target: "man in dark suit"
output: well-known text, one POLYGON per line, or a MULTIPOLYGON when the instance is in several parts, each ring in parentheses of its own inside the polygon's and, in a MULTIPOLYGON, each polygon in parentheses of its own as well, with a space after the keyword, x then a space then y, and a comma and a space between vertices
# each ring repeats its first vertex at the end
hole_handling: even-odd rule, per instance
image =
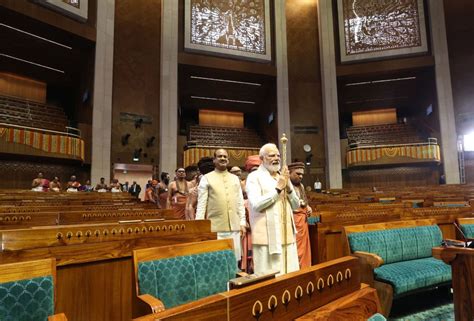
POLYGON ((129 187, 128 192, 133 196, 138 198, 141 191, 141 189, 140 185, 135 182, 137 181, 133 181, 133 184, 129 187))

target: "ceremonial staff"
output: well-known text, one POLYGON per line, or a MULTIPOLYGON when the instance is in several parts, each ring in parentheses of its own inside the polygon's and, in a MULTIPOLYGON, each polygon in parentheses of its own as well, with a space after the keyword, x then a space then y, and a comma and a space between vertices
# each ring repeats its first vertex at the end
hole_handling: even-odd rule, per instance
MULTIPOLYGON (((284 272, 286 275, 288 268, 287 240, 287 206, 286 202, 287 194, 287 187, 286 185, 282 192, 282 207, 283 213, 282 217, 283 221, 284 244, 282 244, 283 255, 284 263, 284 272)), ((282 168, 287 166, 286 151, 286 145, 288 140, 284 132, 280 140, 282 148, 282 154, 281 152, 282 160, 282 168)))

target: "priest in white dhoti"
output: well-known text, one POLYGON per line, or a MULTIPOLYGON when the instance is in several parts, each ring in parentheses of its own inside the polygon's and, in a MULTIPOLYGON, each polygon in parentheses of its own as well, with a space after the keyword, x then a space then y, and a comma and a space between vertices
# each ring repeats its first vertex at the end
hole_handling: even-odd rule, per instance
POLYGON ((263 273, 270 270, 278 270, 282 274, 299 270, 299 264, 297 252, 295 235, 296 231, 293 219, 293 211, 299 207, 299 200, 289 179, 289 172, 286 166, 281 167, 281 162, 279 150, 275 144, 265 144, 260 150, 259 155, 262 163, 257 170, 248 175, 246 185, 250 211, 250 222, 252 234, 254 269, 255 273, 263 273))

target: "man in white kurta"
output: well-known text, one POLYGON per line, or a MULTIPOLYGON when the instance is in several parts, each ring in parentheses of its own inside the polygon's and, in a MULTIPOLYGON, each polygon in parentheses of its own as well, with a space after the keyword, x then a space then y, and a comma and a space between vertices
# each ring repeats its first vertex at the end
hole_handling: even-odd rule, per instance
POLYGON ((262 163, 257 170, 251 173, 247 178, 246 187, 250 210, 250 222, 252 234, 254 269, 255 273, 263 273, 270 270, 278 270, 282 274, 299 270, 299 264, 295 239, 296 230, 293 219, 293 210, 299 208, 299 200, 289 179, 289 173, 286 166, 282 168, 280 174, 280 154, 275 144, 266 144, 261 148, 259 153, 262 163))
POLYGON ((246 231, 246 223, 244 202, 239 178, 235 175, 228 172, 227 167, 229 161, 227 152, 223 149, 217 149, 214 155, 214 160, 215 170, 203 176, 200 181, 198 188, 198 199, 196 213, 196 219, 207 219, 211 220, 211 232, 217 232, 218 239, 228 238, 233 239, 234 245, 234 249, 237 261, 241 259, 241 244, 240 239, 246 231))

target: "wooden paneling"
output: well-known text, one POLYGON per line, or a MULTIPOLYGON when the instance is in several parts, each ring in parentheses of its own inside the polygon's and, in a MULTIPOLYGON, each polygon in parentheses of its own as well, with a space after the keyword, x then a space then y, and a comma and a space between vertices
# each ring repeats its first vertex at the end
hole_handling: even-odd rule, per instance
POLYGON ((240 112, 216 111, 201 109, 199 112, 199 125, 204 126, 232 127, 237 128, 244 128, 244 114, 240 112))
POLYGON ((286 0, 287 53, 288 57, 288 80, 290 115, 292 128, 291 139, 291 149, 292 158, 304 161, 307 155, 303 149, 303 145, 308 144, 312 146, 312 164, 306 171, 304 183, 311 186, 318 177, 324 186, 326 185, 324 171, 326 160, 324 148, 324 130, 322 104, 321 79, 318 26, 318 0, 286 0), (317 127, 318 133, 294 133, 294 126, 310 126, 317 127))
POLYGON ((449 60, 454 108, 456 116, 456 128, 458 134, 468 134, 474 127, 474 117, 473 110, 474 92, 471 87, 474 82, 474 42, 468 40, 474 32, 474 2, 469 0, 460 0, 454 1, 444 0, 444 4, 446 27, 446 34, 448 46, 449 60), (470 116, 467 121, 464 114, 469 114, 470 116))
POLYGON ((368 111, 352 112, 352 122, 353 126, 365 126, 383 124, 393 124, 397 123, 397 112, 395 108, 389 108, 385 109, 380 109, 368 111))
POLYGON ((27 78, 12 74, 6 73, 0 73, 0 94, 34 101, 41 103, 46 103, 46 83, 27 78))
POLYGON ((113 73, 112 130, 111 163, 127 163, 131 161, 134 150, 142 147, 142 155, 147 154, 147 158, 141 157, 139 163, 156 165, 158 161, 159 128, 160 116, 160 76, 161 0, 123 0, 115 2, 114 60, 113 73), (136 128, 133 121, 121 121, 120 116, 122 112, 138 115, 145 115, 151 118, 151 124, 145 122, 140 128, 136 128), (121 137, 127 133, 131 135, 126 146, 121 144, 121 137), (154 146, 146 147, 146 141, 151 137, 155 137, 154 146))
POLYGON ((375 187, 394 186, 417 186, 438 185, 439 177, 439 172, 438 165, 431 165, 429 166, 417 166, 395 167, 364 168, 347 170, 343 171, 343 183, 345 188, 375 187))

